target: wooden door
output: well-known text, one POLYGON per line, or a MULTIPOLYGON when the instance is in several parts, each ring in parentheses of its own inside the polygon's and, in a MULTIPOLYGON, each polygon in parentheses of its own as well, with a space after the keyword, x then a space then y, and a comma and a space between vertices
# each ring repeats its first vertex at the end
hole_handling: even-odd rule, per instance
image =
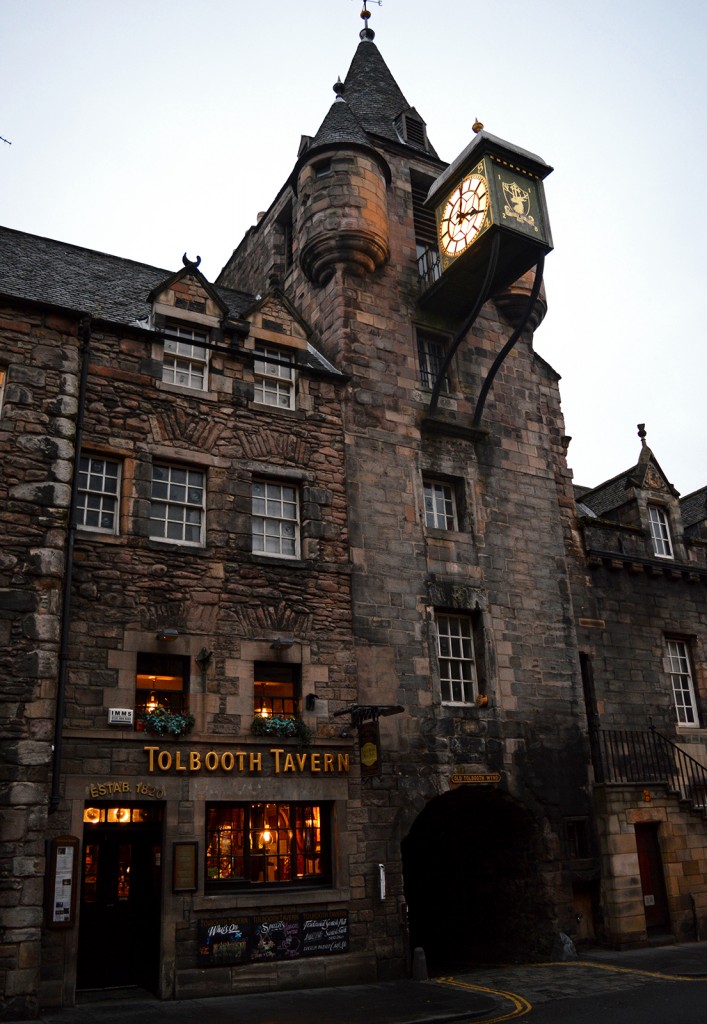
POLYGON ((77 974, 77 989, 88 989, 137 986, 155 990, 159 959, 161 899, 161 826, 128 824, 92 826, 85 828, 77 974))
POLYGON ((647 931, 670 931, 670 918, 659 839, 659 823, 641 823, 635 825, 635 831, 647 931))

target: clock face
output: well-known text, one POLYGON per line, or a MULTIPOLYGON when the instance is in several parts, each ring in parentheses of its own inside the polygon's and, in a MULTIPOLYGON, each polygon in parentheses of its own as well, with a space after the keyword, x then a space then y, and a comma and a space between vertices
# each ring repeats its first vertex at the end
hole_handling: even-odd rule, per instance
POLYGON ((442 212, 439 225, 439 240, 441 252, 447 256, 453 258, 459 255, 474 242, 484 225, 489 207, 489 191, 486 179, 481 174, 472 174, 462 180, 449 197, 442 212))

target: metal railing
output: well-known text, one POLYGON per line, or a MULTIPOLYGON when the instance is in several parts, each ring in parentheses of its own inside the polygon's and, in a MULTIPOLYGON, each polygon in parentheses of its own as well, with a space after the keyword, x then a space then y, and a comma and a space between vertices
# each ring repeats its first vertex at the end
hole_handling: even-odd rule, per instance
POLYGON ((647 731, 613 730, 596 729, 593 737, 594 765, 597 782, 612 783, 666 783, 669 789, 698 809, 707 809, 707 768, 669 739, 652 727, 647 731))
POLYGON ((441 268, 440 256, 436 249, 428 248, 419 255, 417 260, 421 291, 424 291, 436 281, 440 279, 442 271, 441 268))

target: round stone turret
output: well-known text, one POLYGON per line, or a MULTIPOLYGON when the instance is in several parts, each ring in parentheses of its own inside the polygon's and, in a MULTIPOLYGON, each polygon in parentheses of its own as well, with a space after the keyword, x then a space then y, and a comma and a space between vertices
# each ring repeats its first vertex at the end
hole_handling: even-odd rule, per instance
POLYGON ((325 285, 339 267, 358 276, 372 273, 385 263, 389 255, 386 187, 391 177, 387 163, 370 144, 365 133, 343 99, 343 85, 339 82, 335 87, 337 98, 315 138, 300 158, 298 176, 298 234, 301 240, 300 261, 304 272, 315 285, 325 285))

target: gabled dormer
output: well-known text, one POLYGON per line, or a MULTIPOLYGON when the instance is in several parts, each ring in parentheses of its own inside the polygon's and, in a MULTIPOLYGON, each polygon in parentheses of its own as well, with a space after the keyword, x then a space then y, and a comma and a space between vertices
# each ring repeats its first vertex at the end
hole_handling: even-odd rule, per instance
POLYGON ((642 444, 637 464, 626 471, 590 490, 579 489, 577 495, 579 514, 594 518, 590 529, 595 544, 603 524, 615 524, 623 529, 612 532, 604 528, 602 546, 610 551, 615 546, 620 553, 664 561, 686 561, 679 493, 670 482, 646 442, 645 424, 639 424, 638 431, 642 444))
POLYGON ((153 349, 153 359, 161 361, 162 371, 161 380, 163 385, 189 391, 206 392, 210 390, 209 374, 211 348, 223 338, 222 325, 228 313, 228 306, 199 270, 200 259, 191 262, 184 254, 183 267, 153 289, 148 298, 151 303, 150 325, 160 336, 153 349))
POLYGON ((639 430, 642 446, 637 465, 628 478, 627 485, 634 497, 637 505, 640 524, 647 533, 652 554, 657 558, 684 560, 684 549, 682 541, 682 522, 679 504, 679 493, 668 480, 647 444, 644 424, 639 424, 639 430))
POLYGON ((410 146, 428 153, 430 148, 427 137, 426 124, 414 107, 409 107, 400 113, 393 121, 400 140, 410 146))
POLYGON ((310 407, 308 391, 302 380, 302 372, 344 378, 310 341, 312 330, 286 296, 277 288, 256 301, 245 313, 245 319, 251 327, 244 345, 245 350, 253 352, 254 404, 285 410, 305 409, 310 407))

